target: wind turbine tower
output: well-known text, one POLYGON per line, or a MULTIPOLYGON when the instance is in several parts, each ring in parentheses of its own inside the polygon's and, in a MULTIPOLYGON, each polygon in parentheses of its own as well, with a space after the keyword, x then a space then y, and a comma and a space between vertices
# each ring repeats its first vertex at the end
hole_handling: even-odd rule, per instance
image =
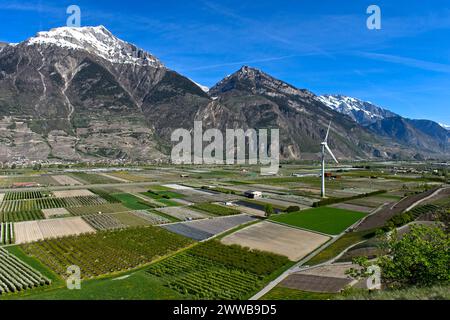
POLYGON ((325 140, 321 143, 322 151, 322 173, 321 177, 322 177, 321 193, 321 197, 324 198, 326 197, 325 182, 325 162, 326 150, 330 154, 336 163, 339 163, 329 147, 327 142, 331 125, 331 121, 330 123, 326 134, 325 140))

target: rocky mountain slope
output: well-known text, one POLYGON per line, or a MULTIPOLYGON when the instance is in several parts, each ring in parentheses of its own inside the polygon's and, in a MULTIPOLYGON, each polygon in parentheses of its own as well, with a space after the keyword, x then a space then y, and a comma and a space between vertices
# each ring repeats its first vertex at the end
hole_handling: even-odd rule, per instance
MULTIPOLYGON (((170 135, 177 128, 192 129, 195 120, 202 120, 205 128, 244 128, 280 128, 282 157, 291 159, 306 158, 317 159, 317 154, 329 120, 333 121, 329 144, 341 158, 393 157, 398 155, 411 156, 423 149, 435 156, 443 150, 438 141, 444 137, 440 134, 425 134, 436 140, 408 145, 410 139, 393 132, 388 126, 377 122, 387 119, 388 112, 371 109, 375 115, 365 126, 358 123, 354 114, 342 114, 338 108, 329 108, 322 97, 318 97, 306 90, 302 90, 274 78, 257 69, 244 67, 209 90, 164 66, 157 58, 131 44, 118 39, 105 28, 101 27, 60 28, 40 33, 22 43, 0 47, 0 161, 24 161, 43 160, 86 161, 108 159, 119 159, 135 161, 167 160, 171 150, 170 135)), ((407 122, 404 127, 422 128, 412 133, 417 136, 436 129, 428 124, 407 122)))

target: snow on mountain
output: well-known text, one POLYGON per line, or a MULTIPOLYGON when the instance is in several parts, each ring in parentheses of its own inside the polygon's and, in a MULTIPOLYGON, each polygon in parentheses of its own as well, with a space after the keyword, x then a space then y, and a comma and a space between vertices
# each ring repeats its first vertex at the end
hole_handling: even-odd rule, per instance
POLYGON ((444 123, 439 123, 439 125, 445 129, 450 130, 450 125, 442 124, 444 123))
POLYGON ((191 81, 206 93, 209 92, 210 88, 209 90, 209 87, 202 85, 196 82, 191 79, 190 79, 191 81))
POLYGON ((116 64, 135 64, 145 66, 161 67, 163 66, 159 60, 145 51, 131 44, 117 38, 103 26, 95 27, 82 27, 78 28, 70 27, 62 27, 49 30, 51 31, 40 32, 34 37, 28 39, 25 43, 30 46, 37 45, 42 45, 57 46, 68 49, 88 51, 90 53, 96 54, 104 59, 116 64))
POLYGON ((341 113, 349 116, 355 121, 363 125, 367 125, 386 118, 397 116, 396 114, 390 111, 377 106, 369 102, 364 101, 354 98, 346 96, 340 95, 324 95, 318 97, 318 100, 330 108, 341 113))

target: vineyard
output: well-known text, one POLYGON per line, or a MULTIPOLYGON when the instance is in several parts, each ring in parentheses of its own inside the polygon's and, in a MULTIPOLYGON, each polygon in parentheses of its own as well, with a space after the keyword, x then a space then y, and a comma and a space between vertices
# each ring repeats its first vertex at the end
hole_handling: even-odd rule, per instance
POLYGON ((19 222, 26 221, 39 220, 44 219, 44 216, 41 210, 34 210, 30 211, 8 212, 0 212, 0 222, 19 222))
POLYGON ((5 194, 4 201, 19 200, 26 200, 43 198, 44 194, 40 191, 23 191, 21 192, 9 192, 5 194))
POLYGON ((126 213, 119 213, 114 215, 117 219, 130 226, 147 225, 158 225, 163 224, 171 222, 164 217, 160 216, 155 213, 151 213, 147 211, 143 210, 137 210, 139 211, 134 211, 126 213))
POLYGON ((9 253, 5 250, 0 248, 0 294, 20 292, 25 290, 47 285, 51 284, 51 281, 9 253))
POLYGON ((14 242, 14 227, 12 223, 2 223, 4 222, 0 223, 0 245, 4 245, 13 244, 14 242))
POLYGON ((66 268, 70 265, 78 265, 81 269, 83 279, 91 278, 110 273, 128 270, 147 264, 156 259, 191 244, 190 240, 162 229, 150 226, 112 231, 102 231, 95 234, 87 234, 47 240, 28 244, 21 246, 26 253, 37 258, 61 276, 66 277, 66 268))
POLYGON ((105 203, 107 204, 97 205, 92 205, 88 206, 76 207, 67 208, 67 209, 72 215, 76 216, 80 216, 96 214, 101 213, 110 213, 125 212, 130 210, 121 204, 109 203, 105 203))
POLYGON ((97 215, 93 215, 83 216, 83 219, 90 225, 97 230, 109 230, 122 229, 127 227, 127 225, 122 223, 112 215, 98 214, 97 215))
POLYGON ((273 254, 259 251, 253 251, 237 246, 226 246, 217 241, 210 241, 196 246, 187 251, 169 258, 151 266, 148 270, 149 273, 158 277, 165 281, 165 285, 183 294, 189 294, 201 299, 225 299, 229 300, 246 299, 254 292, 260 288, 272 273, 290 262, 287 258, 273 254))
POLYGON ((19 200, 3 201, 0 205, 0 212, 15 212, 32 211, 45 209, 60 208, 77 207, 94 205, 98 205, 107 203, 107 201, 102 198, 98 196, 78 196, 80 197, 60 198, 43 198, 27 200, 19 200))

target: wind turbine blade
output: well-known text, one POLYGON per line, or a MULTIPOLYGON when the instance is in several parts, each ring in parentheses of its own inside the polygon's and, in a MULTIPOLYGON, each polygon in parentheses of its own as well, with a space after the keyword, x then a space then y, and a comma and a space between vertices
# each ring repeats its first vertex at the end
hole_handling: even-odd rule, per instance
POLYGON ((331 121, 330 121, 326 135, 325 140, 323 141, 327 142, 328 140, 329 133, 331 125, 331 121))
POLYGON ((339 163, 335 156, 334 155, 328 145, 329 144, 325 144, 325 147, 336 163, 339 163))

